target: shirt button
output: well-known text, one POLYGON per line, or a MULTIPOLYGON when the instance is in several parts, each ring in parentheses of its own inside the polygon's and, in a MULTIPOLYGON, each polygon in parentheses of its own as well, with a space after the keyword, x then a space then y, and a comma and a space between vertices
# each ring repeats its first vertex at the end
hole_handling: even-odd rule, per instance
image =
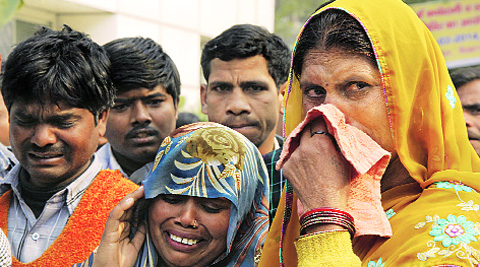
POLYGON ((33 233, 32 236, 32 240, 37 241, 39 239, 40 235, 37 233, 33 233))

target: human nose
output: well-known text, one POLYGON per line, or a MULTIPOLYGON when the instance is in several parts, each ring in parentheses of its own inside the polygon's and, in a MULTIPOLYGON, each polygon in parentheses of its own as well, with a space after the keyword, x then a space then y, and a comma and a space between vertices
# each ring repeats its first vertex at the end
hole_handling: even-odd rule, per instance
POLYGON ((194 220, 199 219, 195 217, 197 216, 196 212, 197 208, 196 209, 194 201, 191 197, 182 207, 180 210, 180 213, 178 218, 178 222, 184 227, 195 227, 194 224, 194 220))
POLYGON ((342 102, 343 103, 341 98, 340 98, 336 95, 332 93, 328 94, 329 93, 326 93, 323 101, 322 104, 329 104, 333 105, 337 107, 341 106, 342 102))
POLYGON ((33 137, 32 135, 31 142, 39 147, 43 147, 52 144, 56 143, 56 136, 53 129, 50 126, 46 125, 37 125, 34 130, 33 137))
POLYGON ((151 122, 151 117, 148 109, 145 104, 141 101, 136 101, 133 106, 132 112, 131 115, 131 123, 133 124, 151 122))
POLYGON ((249 114, 251 111, 251 107, 249 101, 248 96, 246 96, 242 89, 237 87, 236 89, 235 87, 227 100, 227 113, 229 113, 235 115, 240 115, 243 113, 249 114))
POLYGON ((467 112, 464 112, 464 116, 466 124, 467 129, 473 127, 473 118, 471 117, 474 117, 467 112))

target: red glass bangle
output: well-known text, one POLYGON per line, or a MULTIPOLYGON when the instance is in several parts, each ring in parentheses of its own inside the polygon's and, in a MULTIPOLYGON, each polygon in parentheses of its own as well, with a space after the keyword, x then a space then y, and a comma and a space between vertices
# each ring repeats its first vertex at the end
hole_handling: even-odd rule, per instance
POLYGON ((338 225, 348 230, 352 238, 355 234, 355 230, 354 221, 353 217, 347 212, 338 209, 332 208, 321 208, 317 209, 313 209, 306 212, 300 217, 300 225, 301 223, 300 233, 304 234, 306 229, 309 227, 320 224, 333 224, 338 225))
POLYGON ((321 212, 335 212, 343 214, 348 217, 351 218, 352 221, 354 221, 353 216, 352 216, 347 212, 339 209, 333 208, 329 208, 326 207, 322 208, 317 208, 309 210, 302 214, 302 215, 300 218, 301 221, 302 217, 308 216, 312 214, 312 213, 321 212))

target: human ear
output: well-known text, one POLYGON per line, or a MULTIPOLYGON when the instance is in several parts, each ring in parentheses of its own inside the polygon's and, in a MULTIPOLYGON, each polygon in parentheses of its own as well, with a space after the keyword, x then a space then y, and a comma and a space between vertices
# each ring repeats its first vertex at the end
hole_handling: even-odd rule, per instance
POLYGON ((279 108, 280 114, 282 114, 283 116, 284 111, 283 107, 284 97, 288 81, 286 81, 280 86, 279 91, 279 96, 278 94, 279 100, 279 108))
POLYGON ((206 84, 201 84, 200 90, 201 104, 201 111, 202 113, 207 115, 208 113, 208 105, 206 101, 207 101, 207 89, 208 89, 206 84))

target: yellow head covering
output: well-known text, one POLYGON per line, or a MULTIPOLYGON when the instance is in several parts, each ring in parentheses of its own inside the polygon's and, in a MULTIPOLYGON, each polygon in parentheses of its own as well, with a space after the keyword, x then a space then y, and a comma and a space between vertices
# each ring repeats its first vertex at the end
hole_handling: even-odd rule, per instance
MULTIPOLYGON (((330 8, 341 9, 357 19, 364 28, 369 36, 376 55, 378 68, 384 85, 385 99, 391 131, 399 158, 414 180, 424 189, 436 182, 445 181, 456 181, 480 191, 480 160, 469 142, 461 105, 453 84, 448 73, 444 58, 434 38, 426 27, 409 7, 399 0, 338 0, 317 11, 312 17, 330 8)), ((290 73, 289 86, 285 100, 284 133, 287 137, 303 119, 302 96, 298 80, 292 68, 290 73)), ((260 266, 267 266, 278 261, 278 251, 284 208, 280 206, 265 245, 260 266)), ((299 222, 296 213, 296 196, 293 202, 292 217, 284 238, 283 251, 286 266, 296 266, 296 256, 293 241, 298 235, 299 222)), ((383 202, 388 201, 390 208, 398 203, 399 199, 388 199, 383 195, 383 202)), ((418 192, 412 192, 409 201, 418 197, 418 192)), ((297 39, 302 38, 302 31, 297 39)))

